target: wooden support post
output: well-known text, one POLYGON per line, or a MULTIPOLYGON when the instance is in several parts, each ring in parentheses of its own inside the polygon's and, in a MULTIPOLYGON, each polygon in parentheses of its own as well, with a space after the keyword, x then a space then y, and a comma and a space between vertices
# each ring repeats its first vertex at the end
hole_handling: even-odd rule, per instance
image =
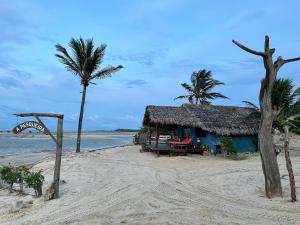
POLYGON ((155 147, 158 148, 158 144, 159 134, 158 126, 156 124, 156 142, 155 147))
MULTIPOLYGON (((23 113, 19 114, 15 114, 16 116, 21 117, 35 117, 38 121, 40 123, 38 123, 34 121, 29 121, 25 122, 22 124, 17 125, 13 130, 16 134, 28 128, 33 128, 50 135, 50 136, 56 144, 56 154, 54 172, 54 180, 53 182, 48 189, 45 194, 45 200, 50 200, 54 198, 58 198, 59 196, 59 187, 60 175, 61 161, 63 142, 63 119, 64 115, 62 114, 44 113, 23 113), (56 118, 58 119, 57 126, 57 137, 55 138, 39 117, 49 117, 56 118), (20 126, 24 124, 26 124, 25 128, 20 126)), ((42 190, 38 191, 41 195, 42 191, 42 190)))
POLYGON ((151 144, 151 127, 148 127, 148 139, 149 137, 148 142, 150 146, 151 144))
POLYGON ((56 156, 54 172, 54 189, 55 193, 54 194, 54 198, 58 198, 59 196, 59 188, 60 174, 61 160, 62 152, 63 134, 63 118, 58 118, 57 129, 57 136, 56 141, 57 139, 56 146, 56 156))

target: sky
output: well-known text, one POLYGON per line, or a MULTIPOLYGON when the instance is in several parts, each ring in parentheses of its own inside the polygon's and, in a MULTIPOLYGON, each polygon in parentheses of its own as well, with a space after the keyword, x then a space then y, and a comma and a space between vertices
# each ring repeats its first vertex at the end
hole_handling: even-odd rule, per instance
MULTIPOLYGON (((187 102, 186 100, 173 100, 176 96, 187 94, 180 84, 189 81, 192 72, 204 69, 211 70, 214 78, 225 82, 224 86, 217 87, 216 91, 226 95, 229 99, 214 100, 212 104, 242 106, 244 99, 258 104, 258 94, 261 80, 265 74, 261 58, 242 51, 230 41, 235 39, 255 50, 263 50, 264 35, 270 35, 270 46, 276 48, 274 59, 278 57, 289 58, 300 56, 300 42, 299 15, 300 1, 257 0, 247 1, 229 0, 225 1, 207 0, 114 0, 107 1, 45 0, 0 0, 0 128, 11 129, 19 123, 29 119, 16 118, 13 113, 36 112, 64 113, 64 130, 76 130, 80 106, 82 87, 78 78, 67 71, 54 55, 55 51, 54 44, 59 43, 67 48, 70 38, 93 38, 95 45, 107 44, 106 52, 102 66, 112 65, 116 66, 122 64, 124 68, 109 78, 97 80, 95 85, 88 86, 83 125, 83 130, 110 130, 120 128, 140 128, 146 105, 160 105, 179 106, 187 102)), ((279 72, 279 77, 291 78, 296 86, 300 86, 300 61, 285 65, 279 72)), ((56 129, 56 120, 47 118, 45 122, 50 129, 56 129)))

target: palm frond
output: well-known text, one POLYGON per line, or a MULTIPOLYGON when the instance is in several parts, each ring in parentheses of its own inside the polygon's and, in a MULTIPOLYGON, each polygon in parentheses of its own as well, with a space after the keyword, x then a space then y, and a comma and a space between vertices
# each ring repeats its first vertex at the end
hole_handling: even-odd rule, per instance
POLYGON ((255 110, 256 111, 260 111, 259 107, 253 103, 249 101, 243 101, 244 104, 249 108, 251 108, 255 110))
POLYGON ((192 96, 194 100, 194 98, 199 99, 200 104, 209 104, 211 103, 207 100, 209 99, 220 98, 227 98, 227 97, 219 93, 213 92, 210 91, 215 87, 219 85, 224 85, 224 83, 218 80, 213 79, 212 76, 211 71, 208 71, 204 69, 192 73, 190 78, 191 82, 191 85, 190 85, 186 83, 181 84, 192 96))
POLYGON ((194 104, 194 96, 190 95, 188 98, 189 102, 192 104, 194 104))
POLYGON ((86 45, 85 52, 85 57, 87 58, 91 58, 92 56, 92 55, 94 48, 93 39, 87 39, 86 42, 85 47, 86 45))
POLYGON ((300 96, 300 87, 299 87, 294 91, 293 95, 296 96, 300 96))
POLYGON ((118 71, 124 67, 121 65, 120 65, 116 67, 110 66, 108 66, 101 70, 95 73, 95 75, 91 76, 91 79, 89 80, 98 79, 104 78, 110 76, 114 73, 118 71))
POLYGON ((81 37, 79 40, 72 38, 71 39, 69 43, 70 48, 72 49, 76 64, 77 64, 81 71, 83 71, 85 55, 85 45, 81 37))
POLYGON ((277 109, 283 110, 287 109, 291 104, 292 106, 293 100, 292 91, 293 87, 292 80, 290 79, 277 79, 275 82, 272 92, 272 104, 274 108, 279 108, 277 109))
POLYGON ((174 100, 179 99, 188 98, 192 95, 181 95, 183 96, 179 96, 175 98, 174 99, 174 100))
POLYGON ((106 45, 101 45, 100 47, 96 48, 94 52, 87 54, 91 54, 88 58, 87 56, 84 66, 84 71, 89 71, 89 74, 93 74, 94 72, 99 66, 102 63, 105 52, 106 45))
POLYGON ((206 99, 201 99, 200 102, 201 104, 205 105, 209 105, 212 103, 206 99))
POLYGON ((229 98, 219 93, 215 92, 210 92, 212 93, 207 93, 207 98, 211 99, 218 98, 228 99, 229 98))
POLYGON ((105 53, 106 45, 102 44, 101 46, 94 49, 93 39, 88 39, 84 41, 81 37, 78 39, 71 38, 70 43, 69 41, 69 46, 72 50, 72 56, 69 55, 66 49, 59 44, 55 45, 55 49, 60 53, 55 55, 59 60, 59 61, 63 63, 67 69, 75 74, 79 75, 81 78, 81 84, 86 86, 93 83, 91 81, 96 78, 103 78, 109 76, 124 67, 122 66, 116 66, 118 67, 109 66, 99 71, 95 72, 102 62, 105 53))
POLYGON ((80 70, 77 65, 68 53, 66 49, 62 46, 60 44, 56 44, 55 47, 57 51, 61 53, 62 54, 55 54, 55 55, 59 60, 62 63, 66 66, 67 70, 72 72, 72 73, 80 75, 80 70))
POLYGON ((182 83, 181 86, 185 88, 187 91, 192 92, 193 92, 193 91, 192 87, 188 84, 186 83, 182 83))
POLYGON ((218 80, 213 79, 213 82, 215 86, 220 85, 225 85, 225 83, 218 80))

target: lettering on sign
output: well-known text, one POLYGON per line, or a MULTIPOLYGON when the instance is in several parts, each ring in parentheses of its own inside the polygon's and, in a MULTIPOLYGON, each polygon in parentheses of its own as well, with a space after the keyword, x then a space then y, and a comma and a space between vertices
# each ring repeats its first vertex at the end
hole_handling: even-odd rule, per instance
POLYGON ((16 134, 22 132, 24 130, 29 128, 33 128, 41 132, 46 134, 47 136, 48 134, 45 127, 41 124, 39 122, 33 121, 27 121, 25 122, 24 122, 18 125, 12 130, 14 134, 16 134))

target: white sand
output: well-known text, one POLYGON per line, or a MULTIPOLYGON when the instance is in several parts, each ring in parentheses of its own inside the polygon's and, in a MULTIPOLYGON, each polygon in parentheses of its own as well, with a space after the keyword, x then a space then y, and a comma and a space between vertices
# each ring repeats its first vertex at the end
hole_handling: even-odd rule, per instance
MULTIPOLYGON (((235 161, 218 158, 202 157, 197 155, 181 157, 170 157, 165 156, 157 158, 151 153, 139 153, 139 146, 131 146, 96 152, 77 154, 73 153, 67 154, 63 157, 61 178, 67 182, 61 185, 61 195, 59 199, 46 202, 41 198, 35 199, 32 207, 23 209, 17 213, 9 213, 9 204, 12 200, 25 198, 15 194, 7 195, 7 191, 0 191, 0 224, 120 224, 151 224, 155 225, 164 224, 185 224, 189 225, 210 224, 285 224, 300 224, 300 202, 294 203, 289 202, 288 180, 284 158, 279 157, 279 161, 284 191, 284 198, 277 198, 270 200, 264 197, 264 181, 259 157, 253 157, 247 160, 235 161)), ((36 169, 43 169, 46 177, 46 187, 51 182, 54 162, 51 158, 33 167, 36 169)), ((292 157, 299 195, 300 179, 300 157, 292 157)))

